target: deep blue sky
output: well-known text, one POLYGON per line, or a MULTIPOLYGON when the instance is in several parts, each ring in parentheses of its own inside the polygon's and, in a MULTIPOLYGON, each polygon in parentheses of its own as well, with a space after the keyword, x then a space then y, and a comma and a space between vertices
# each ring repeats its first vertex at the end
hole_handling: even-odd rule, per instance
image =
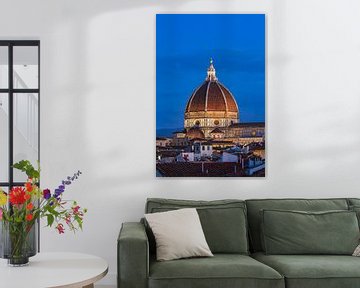
POLYGON ((198 87, 205 79, 210 57, 213 57, 217 77, 232 93, 235 97, 240 110, 240 122, 246 122, 265 121, 265 16, 261 14, 158 14, 156 18, 156 123, 157 129, 172 128, 183 128, 183 123, 185 106, 194 89, 198 87))

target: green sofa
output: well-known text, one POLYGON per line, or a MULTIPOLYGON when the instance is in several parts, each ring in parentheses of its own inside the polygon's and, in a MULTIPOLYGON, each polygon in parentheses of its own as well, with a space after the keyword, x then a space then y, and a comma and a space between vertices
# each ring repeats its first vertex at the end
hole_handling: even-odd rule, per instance
MULTIPOLYGON (((125 288, 269 288, 356 288, 360 287, 360 257, 354 257, 348 254, 344 255, 340 252, 332 255, 309 253, 305 250, 303 256, 297 238, 285 239, 284 245, 297 245, 296 255, 269 254, 264 251, 264 247, 278 249, 274 244, 282 243, 283 239, 277 242, 276 235, 263 235, 264 211, 273 212, 293 210, 295 215, 286 216, 280 225, 285 225, 285 231, 294 231, 286 221, 292 221, 293 217, 305 217, 304 224, 298 227, 300 232, 302 227, 307 227, 308 218, 316 223, 327 223, 322 221, 328 221, 328 225, 337 225, 345 231, 356 229, 356 242, 359 235, 357 212, 360 216, 360 199, 269 199, 201 201, 159 199, 147 199, 145 213, 162 212, 177 209, 191 207, 197 208, 205 236, 214 257, 185 259, 160 262, 155 260, 156 247, 154 237, 144 221, 123 224, 118 239, 118 288, 125 288), (335 223, 332 217, 336 217, 345 223, 335 223), (308 211, 303 215, 295 211, 308 211)), ((331 246, 329 251, 341 245, 344 241, 336 237, 323 244, 331 246)), ((345 245, 351 245, 348 249, 353 249, 354 241, 350 239, 345 245)), ((268 222, 276 220, 278 215, 270 215, 268 222)))

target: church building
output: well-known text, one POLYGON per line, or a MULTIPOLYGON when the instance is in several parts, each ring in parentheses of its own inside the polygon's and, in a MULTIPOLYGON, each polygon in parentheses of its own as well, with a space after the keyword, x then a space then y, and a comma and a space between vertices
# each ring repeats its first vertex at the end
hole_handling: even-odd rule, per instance
POLYGON ((204 82, 197 88, 193 92, 188 101, 185 109, 184 122, 184 130, 182 136, 175 132, 173 137, 174 142, 179 142, 178 137, 185 138, 189 141, 193 139, 201 139, 215 141, 225 141, 230 143, 242 145, 252 143, 261 142, 265 141, 265 122, 241 122, 239 107, 233 94, 217 78, 213 61, 211 58, 210 65, 207 70, 207 75, 204 82))

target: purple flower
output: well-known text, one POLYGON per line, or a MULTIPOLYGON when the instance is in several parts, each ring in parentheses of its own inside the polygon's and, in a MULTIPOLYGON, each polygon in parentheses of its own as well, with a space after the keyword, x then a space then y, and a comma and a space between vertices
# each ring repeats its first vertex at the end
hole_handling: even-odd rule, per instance
POLYGON ((61 182, 61 186, 60 184, 56 190, 55 188, 54 197, 59 200, 60 196, 65 190, 67 185, 71 185, 72 181, 76 180, 82 173, 79 169, 71 178, 71 176, 67 176, 66 180, 62 180, 61 182))
POLYGON ((59 189, 55 189, 54 196, 56 198, 57 198, 65 191, 60 189, 59 189))
POLYGON ((49 189, 44 189, 43 192, 43 196, 46 200, 50 198, 51 197, 51 193, 49 189))

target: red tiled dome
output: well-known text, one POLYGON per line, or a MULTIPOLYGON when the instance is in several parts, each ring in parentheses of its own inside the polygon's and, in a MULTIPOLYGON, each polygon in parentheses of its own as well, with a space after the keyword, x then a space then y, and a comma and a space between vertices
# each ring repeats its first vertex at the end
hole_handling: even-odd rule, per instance
POLYGON ((207 76, 206 81, 199 86, 193 93, 188 101, 185 112, 217 111, 226 112, 233 112, 238 113, 238 107, 236 101, 230 91, 222 84, 218 80, 215 75, 215 69, 211 60, 207 76))
POLYGON ((238 113, 238 109, 237 104, 234 98, 228 89, 224 85, 217 81, 206 81, 198 88, 197 88, 190 98, 187 104, 186 108, 186 112, 214 111, 219 111, 234 112, 238 113))

